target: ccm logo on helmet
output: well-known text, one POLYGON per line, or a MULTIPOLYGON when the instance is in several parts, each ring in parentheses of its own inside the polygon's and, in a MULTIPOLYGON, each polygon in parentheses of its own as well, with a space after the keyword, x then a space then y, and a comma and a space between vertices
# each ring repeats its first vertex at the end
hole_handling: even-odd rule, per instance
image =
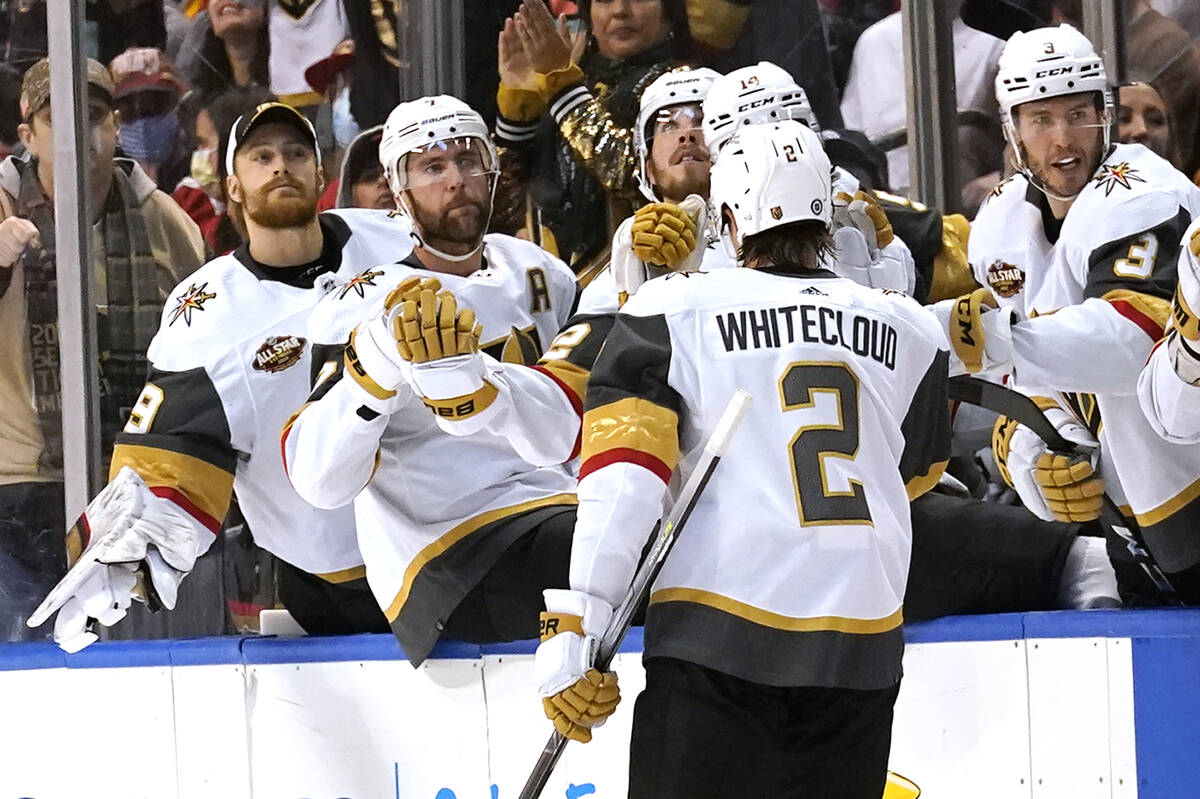
POLYGON ((1067 74, 1074 71, 1074 66, 1061 66, 1040 71, 1035 74, 1035 78, 1041 78, 1067 74))
POLYGON ((765 105, 771 103, 771 98, 761 98, 742 105, 737 109, 737 113, 740 113, 744 111, 765 105))

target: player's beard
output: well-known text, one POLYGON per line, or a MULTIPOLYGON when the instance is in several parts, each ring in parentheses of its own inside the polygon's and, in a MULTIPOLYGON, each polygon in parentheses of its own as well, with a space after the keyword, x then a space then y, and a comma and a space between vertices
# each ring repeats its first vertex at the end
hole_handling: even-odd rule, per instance
POLYGON ((1087 185, 1092 176, 1096 173, 1105 156, 1104 147, 1103 131, 1099 130, 1096 135, 1095 149, 1091 156, 1091 161, 1087 169, 1081 170, 1081 177, 1071 185, 1066 185, 1050 179, 1044 165, 1040 164, 1035 165, 1030 158, 1028 151, 1023 143, 1019 143, 1022 159, 1028 167, 1036 182, 1044 191, 1061 198, 1072 198, 1078 195, 1087 185))
POLYGON ((271 229, 284 229, 302 227, 309 223, 317 215, 318 194, 316 186, 307 187, 287 176, 281 175, 256 191, 247 194, 243 206, 244 215, 260 227, 271 229), (282 186, 292 186, 299 190, 299 196, 292 196, 271 198, 269 195, 272 190, 282 186))
POLYGON ((480 202, 465 196, 454 206, 440 212, 429 210, 416 203, 410 193, 407 199, 413 210, 413 216, 423 240, 436 249, 454 255, 466 255, 478 246, 484 235, 490 216, 490 202, 480 202))

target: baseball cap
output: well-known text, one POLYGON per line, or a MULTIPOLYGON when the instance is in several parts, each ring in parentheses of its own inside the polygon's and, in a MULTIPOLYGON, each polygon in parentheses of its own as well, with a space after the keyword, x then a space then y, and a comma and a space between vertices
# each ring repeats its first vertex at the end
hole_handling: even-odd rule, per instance
POLYGON ((110 65, 110 71, 115 84, 114 99, 119 99, 141 91, 151 91, 168 92, 178 95, 184 94, 185 87, 171 63, 159 48, 130 48, 113 59, 110 65))
MULTIPOLYGON (((50 101, 50 69, 48 57, 37 61, 25 74, 22 83, 20 101, 20 113, 23 120, 27 121, 46 106, 50 101)), ((115 89, 112 78, 108 71, 100 62, 86 58, 86 78, 89 89, 99 90, 109 103, 113 100, 115 89)))
POLYGON ((321 153, 315 130, 310 121, 294 108, 278 101, 259 104, 252 112, 241 115, 233 124, 226 153, 226 170, 231 176, 234 172, 234 159, 236 152, 257 127, 270 122, 277 122, 290 125, 301 133, 305 141, 315 152, 318 170, 321 166, 321 153))

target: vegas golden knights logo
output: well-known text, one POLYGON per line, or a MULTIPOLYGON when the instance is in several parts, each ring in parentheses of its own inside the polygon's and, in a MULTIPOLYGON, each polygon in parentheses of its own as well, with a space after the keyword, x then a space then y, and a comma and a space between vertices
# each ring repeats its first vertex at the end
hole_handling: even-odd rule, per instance
POLYGON ((780 206, 775 206, 770 209, 771 215, 773 219, 778 220, 782 219, 782 210, 780 206))
POLYGON ((534 313, 551 310, 551 301, 546 279, 543 270, 539 268, 532 268, 527 270, 527 277, 529 284, 529 290, 531 299, 530 312, 534 313))

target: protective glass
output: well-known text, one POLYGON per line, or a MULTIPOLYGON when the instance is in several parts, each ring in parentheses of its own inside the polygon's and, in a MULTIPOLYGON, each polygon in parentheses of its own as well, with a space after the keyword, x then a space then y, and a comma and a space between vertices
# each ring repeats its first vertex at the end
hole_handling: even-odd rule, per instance
POLYGON ((1106 128, 1107 124, 1099 112, 1092 106, 1072 109, 1064 113, 1058 113, 1045 109, 1020 109, 1017 130, 1021 138, 1027 142, 1032 142, 1049 140, 1064 132, 1068 135, 1079 134, 1089 131, 1094 132, 1106 128))
POLYGON ((439 184, 446 184, 495 174, 495 169, 482 143, 473 136, 441 140, 407 154, 405 168, 408 188, 414 188, 439 184))
POLYGON ((671 106, 660 110, 655 116, 651 122, 648 138, 650 143, 659 136, 675 136, 694 131, 699 141, 703 143, 702 125, 703 115, 701 106, 698 102, 679 105, 671 106))

